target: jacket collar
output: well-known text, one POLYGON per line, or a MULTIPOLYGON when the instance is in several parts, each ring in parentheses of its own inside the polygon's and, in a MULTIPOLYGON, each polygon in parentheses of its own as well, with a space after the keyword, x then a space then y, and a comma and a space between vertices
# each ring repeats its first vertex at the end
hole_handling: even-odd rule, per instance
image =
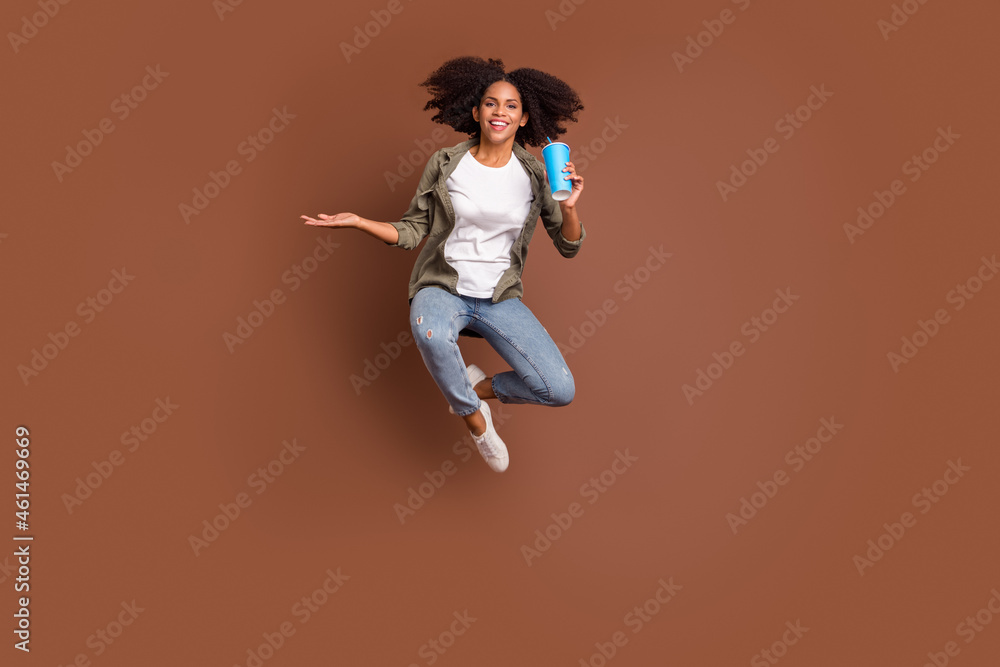
MULTIPOLYGON (((466 152, 480 143, 480 138, 472 138, 456 145, 442 150, 445 158, 441 166, 441 174, 442 180, 446 180, 455 169, 466 152)), ((519 160, 530 177, 537 179, 539 183, 544 183, 544 175, 539 167, 539 162, 536 157, 515 141, 512 146, 513 156, 519 160)))

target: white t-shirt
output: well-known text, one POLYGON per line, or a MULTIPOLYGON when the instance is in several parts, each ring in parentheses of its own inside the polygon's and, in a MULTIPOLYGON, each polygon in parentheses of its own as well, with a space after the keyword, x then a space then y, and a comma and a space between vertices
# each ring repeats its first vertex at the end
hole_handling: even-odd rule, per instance
POLYGON ((533 199, 530 178, 516 156, 512 154, 506 165, 498 168, 489 167, 478 162, 471 152, 467 152, 446 182, 456 218, 455 226, 444 244, 444 258, 458 273, 457 291, 463 295, 484 298, 492 297, 500 277, 510 265, 510 250, 522 229, 533 199))

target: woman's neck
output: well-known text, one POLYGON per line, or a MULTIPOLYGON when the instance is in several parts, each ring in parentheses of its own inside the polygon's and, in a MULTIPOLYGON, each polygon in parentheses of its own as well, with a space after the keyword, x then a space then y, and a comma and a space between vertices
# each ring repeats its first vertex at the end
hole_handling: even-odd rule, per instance
POLYGON ((480 142, 469 149, 474 158, 482 164, 495 167, 502 167, 511 159, 512 155, 513 137, 501 144, 485 141, 480 137, 480 142))

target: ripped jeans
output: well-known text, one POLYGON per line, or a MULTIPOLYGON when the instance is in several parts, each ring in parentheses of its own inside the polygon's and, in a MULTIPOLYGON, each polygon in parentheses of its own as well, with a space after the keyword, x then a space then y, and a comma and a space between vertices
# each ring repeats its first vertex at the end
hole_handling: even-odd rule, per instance
POLYGON ((481 401, 468 378, 465 364, 458 346, 458 334, 465 327, 481 335, 510 366, 512 370, 494 374, 492 380, 493 393, 501 403, 525 403, 552 406, 564 406, 572 401, 575 391, 574 379, 558 347, 541 324, 519 298, 510 298, 493 304, 492 299, 453 294, 443 288, 431 286, 418 290, 410 305, 410 322, 413 338, 427 368, 440 390, 457 415, 466 416, 479 410, 481 401))

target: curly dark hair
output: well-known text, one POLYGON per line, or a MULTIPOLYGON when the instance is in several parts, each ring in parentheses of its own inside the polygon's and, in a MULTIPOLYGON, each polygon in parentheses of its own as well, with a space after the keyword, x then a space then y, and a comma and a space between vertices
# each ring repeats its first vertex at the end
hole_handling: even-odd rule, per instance
POLYGON ((575 113, 584 109, 577 93, 561 79, 540 70, 524 67, 506 73, 502 60, 491 58, 487 61, 479 57, 465 56, 448 60, 418 85, 426 87, 433 96, 423 109, 438 109, 439 113, 432 117, 433 121, 450 126, 456 131, 469 134, 471 139, 481 135, 481 127, 472 117, 471 109, 479 105, 488 87, 497 81, 506 81, 515 87, 521 97, 523 112, 528 114, 528 123, 516 130, 515 141, 521 145, 541 146, 547 143, 547 136, 554 141, 567 130, 559 125, 566 120, 577 122, 575 113))

